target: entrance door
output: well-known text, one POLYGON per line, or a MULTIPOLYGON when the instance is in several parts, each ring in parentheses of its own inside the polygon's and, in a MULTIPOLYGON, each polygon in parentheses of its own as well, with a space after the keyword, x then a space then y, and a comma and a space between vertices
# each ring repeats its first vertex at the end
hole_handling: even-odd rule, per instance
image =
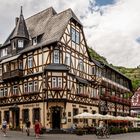
POLYGON ((15 129, 19 128, 19 109, 15 110, 12 111, 13 124, 13 128, 17 128, 15 129))
POLYGON ((19 128, 19 109, 15 111, 15 120, 16 128, 19 128))
POLYGON ((53 107, 52 110, 52 128, 55 129, 60 129, 60 123, 61 117, 60 119, 61 108, 59 107, 53 107))

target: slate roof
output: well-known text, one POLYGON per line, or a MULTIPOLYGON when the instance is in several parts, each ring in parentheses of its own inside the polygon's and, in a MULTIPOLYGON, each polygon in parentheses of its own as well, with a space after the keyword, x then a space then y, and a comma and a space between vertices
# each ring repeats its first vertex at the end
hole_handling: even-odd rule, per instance
MULTIPOLYGON (((68 23, 71 18, 75 19, 80 25, 82 25, 78 18, 76 16, 71 9, 68 9, 62 12, 57 14, 53 8, 51 7, 34 15, 30 17, 25 20, 26 25, 30 38, 32 38, 42 34, 42 39, 41 41, 42 45, 47 45, 54 42, 59 41, 63 34, 68 23)), ((15 35, 16 28, 15 28, 7 39, 3 45, 4 46, 8 45, 10 43, 10 39, 15 35)), ((31 42, 30 45, 23 50, 23 52, 25 52, 34 49, 35 46, 31 46, 31 42)), ((39 43, 36 45, 40 45, 39 43)), ((36 47, 37 49, 37 46, 36 47)))
POLYGON ((12 39, 16 37, 19 37, 29 39, 29 35, 28 32, 24 18, 24 17, 22 13, 22 8, 21 6, 21 11, 20 16, 17 22, 17 24, 11 37, 9 38, 12 39))

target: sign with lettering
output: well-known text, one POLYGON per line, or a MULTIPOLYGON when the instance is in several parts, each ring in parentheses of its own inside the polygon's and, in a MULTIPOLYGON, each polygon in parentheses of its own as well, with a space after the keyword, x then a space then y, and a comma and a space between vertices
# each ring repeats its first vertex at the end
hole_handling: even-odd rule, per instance
POLYGON ((24 104, 23 106, 24 108, 33 107, 39 107, 40 106, 39 103, 35 103, 37 104, 24 104))

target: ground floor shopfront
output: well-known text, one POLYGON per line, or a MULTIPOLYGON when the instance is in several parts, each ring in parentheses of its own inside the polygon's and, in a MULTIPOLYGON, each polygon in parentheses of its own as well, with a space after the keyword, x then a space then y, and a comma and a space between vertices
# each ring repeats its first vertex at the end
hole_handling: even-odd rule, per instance
MULTIPOLYGON (((11 106, 6 106, 0 107, 0 124, 2 123, 2 119, 5 118, 7 120, 9 128, 15 128, 13 129, 19 128, 21 129, 25 127, 25 122, 28 120, 30 120, 32 129, 35 121, 35 120, 39 120, 43 127, 45 127, 49 129, 66 129, 71 127, 73 123, 77 123, 78 125, 82 127, 83 123, 83 120, 79 120, 73 118, 73 116, 83 112, 87 112, 92 113, 99 112, 98 107, 96 106, 92 106, 80 104, 73 103, 57 102, 46 102, 42 103, 36 103, 24 104, 20 105, 16 104, 11 106)), ((84 120, 88 125, 91 125, 93 120, 84 120)))

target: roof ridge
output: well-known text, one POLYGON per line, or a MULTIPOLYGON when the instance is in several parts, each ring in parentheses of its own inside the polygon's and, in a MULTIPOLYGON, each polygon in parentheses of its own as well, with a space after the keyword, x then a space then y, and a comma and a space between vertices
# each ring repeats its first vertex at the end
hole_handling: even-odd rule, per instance
POLYGON ((61 13, 58 13, 54 16, 57 16, 61 14, 70 10, 73 11, 71 10, 73 9, 69 8, 65 10, 60 12, 61 13))
POLYGON ((52 6, 50 7, 45 9, 29 17, 24 20, 27 20, 35 16, 40 14, 41 13, 45 11, 51 10, 51 9, 55 11, 55 10, 52 6))

